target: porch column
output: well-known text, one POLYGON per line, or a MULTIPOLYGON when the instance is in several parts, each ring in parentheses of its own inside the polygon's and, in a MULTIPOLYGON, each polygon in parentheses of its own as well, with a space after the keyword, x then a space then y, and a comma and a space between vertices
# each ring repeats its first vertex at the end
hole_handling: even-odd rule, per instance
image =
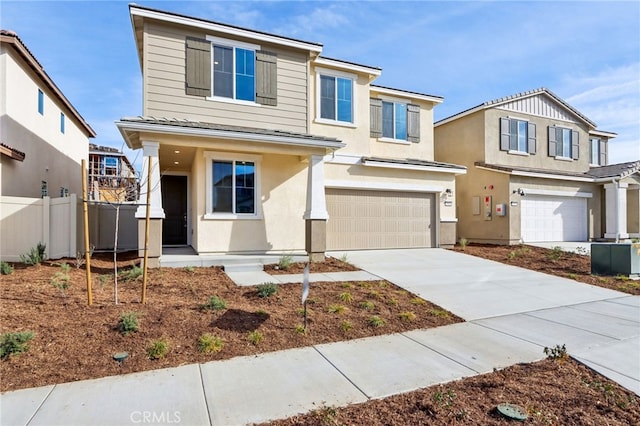
POLYGON ((604 238, 620 240, 630 238, 627 229, 627 193, 628 183, 615 182, 617 183, 604 184, 605 190, 606 230, 604 238))
POLYGON ((306 209, 304 214, 305 224, 305 247, 311 262, 324 261, 326 248, 326 222, 328 218, 328 213, 326 209, 326 202, 324 186, 324 157, 320 155, 309 155, 308 177, 306 199, 306 209))
POLYGON ((149 267, 159 267, 159 258, 162 253, 162 221, 165 216, 162 206, 160 173, 159 166, 159 142, 142 141, 143 149, 143 165, 141 177, 141 186, 138 201, 139 205, 134 216, 138 219, 138 256, 144 257, 145 237, 145 227, 147 195, 148 191, 151 191, 150 206, 150 216, 149 251, 148 255, 149 267), (151 180, 148 182, 149 160, 151 157, 151 180))

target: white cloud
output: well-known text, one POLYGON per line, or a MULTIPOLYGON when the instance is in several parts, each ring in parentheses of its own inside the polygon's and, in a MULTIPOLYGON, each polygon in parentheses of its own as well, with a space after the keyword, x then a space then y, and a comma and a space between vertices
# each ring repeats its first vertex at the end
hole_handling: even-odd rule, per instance
POLYGON ((341 11, 339 5, 335 4, 331 4, 326 7, 317 7, 309 13, 305 13, 292 16, 286 20, 286 24, 282 25, 275 29, 277 33, 293 37, 317 38, 314 34, 322 33, 348 25, 350 22, 349 18, 341 11))

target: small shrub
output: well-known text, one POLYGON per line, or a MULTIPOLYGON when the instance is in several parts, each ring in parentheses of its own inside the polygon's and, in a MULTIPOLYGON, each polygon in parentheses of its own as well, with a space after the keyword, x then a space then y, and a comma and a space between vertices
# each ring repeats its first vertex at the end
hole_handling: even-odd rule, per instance
POLYGON ((52 285, 58 289, 63 297, 67 296, 66 295, 66 291, 70 284, 70 279, 69 272, 71 268, 68 264, 64 263, 60 265, 62 271, 57 271, 51 279, 50 281, 52 285))
POLYGON ((267 298, 273 295, 277 292, 277 285, 274 283, 264 283, 257 286, 257 293, 260 298, 267 298))
POLYGON ((163 358, 166 356, 169 350, 169 345, 167 341, 163 339, 158 339, 151 342, 151 345, 147 349, 147 355, 151 360, 155 360, 163 358))
POLYGON ((584 247, 579 246, 575 248, 575 252, 580 255, 584 256, 589 254, 588 250, 584 247))
POLYGON ((384 326, 387 322, 382 318, 376 315, 370 317, 367 321, 370 326, 377 328, 384 326))
POLYGON ((0 262, 0 274, 3 275, 10 275, 12 272, 13 274, 14 269, 12 265, 4 261, 0 262))
POLYGON ((562 257, 564 252, 563 253, 562 247, 558 246, 554 246, 551 250, 547 251, 546 256, 547 260, 548 260, 555 263, 557 261, 562 257))
POLYGON ((419 297, 415 297, 410 300, 410 303, 417 305, 422 305, 426 304, 426 301, 423 299, 419 297))
POLYGON ((373 302, 366 300, 368 301, 364 301, 359 304, 360 307, 366 310, 370 310, 374 309, 375 305, 373 302))
POLYGON ((119 274, 121 279, 124 281, 132 281, 137 279, 143 275, 143 270, 140 266, 135 265, 130 268, 124 270, 119 274))
POLYGON ((203 309, 208 310, 212 310, 216 311, 225 309, 227 306, 226 302, 224 300, 220 298, 216 295, 211 295, 207 303, 203 305, 203 309))
POLYGON ((552 348, 545 347, 543 352, 549 359, 556 360, 565 360, 568 356, 565 344, 561 345, 563 346, 557 345, 552 348))
POLYGON ((191 273, 191 274, 195 272, 195 267, 191 266, 187 266, 184 268, 185 272, 191 273))
POLYGON ((615 276, 615 279, 623 281, 628 281, 630 278, 627 276, 620 274, 619 274, 615 276))
POLYGON ((260 309, 255 312, 257 315, 264 316, 269 316, 268 312, 262 309, 260 309))
POLYGON ((121 314, 118 326, 118 328, 122 334, 126 336, 130 334, 139 330, 139 323, 138 318, 136 312, 127 312, 122 314, 121 314))
POLYGON ((347 253, 343 253, 343 254, 339 259, 340 261, 344 263, 348 263, 348 257, 347 253))
POLYGON ((390 285, 389 284, 386 280, 380 280, 382 281, 377 281, 377 284, 379 288, 386 288, 390 285))
POLYGON ((341 330, 345 333, 348 333, 353 327, 352 323, 346 320, 344 321, 342 321, 340 325, 341 330))
POLYGON ((300 316, 304 315, 305 309, 303 308, 296 308, 295 312, 297 313, 295 314, 302 315, 300 316))
POLYGON ((97 277, 101 289, 105 289, 104 288, 106 284, 111 278, 112 276, 109 274, 102 274, 97 277))
POLYGON ((459 243, 460 246, 462 250, 463 252, 469 243, 469 241, 465 238, 460 238, 459 243))
POLYGON ((578 275, 575 273, 569 273, 568 272, 567 277, 574 280, 578 280, 578 275))
POLYGON ((293 261, 293 257, 289 255, 285 255, 280 257, 277 265, 279 269, 284 270, 288 270, 291 265, 293 261))
POLYGON ((219 352, 223 349, 224 345, 224 340, 221 338, 213 335, 209 333, 203 333, 198 339, 198 348, 199 352, 204 353, 215 353, 219 352))
POLYGON ((428 312, 433 315, 437 317, 443 318, 447 318, 450 316, 449 312, 448 312, 445 310, 433 308, 428 312))
POLYGON ((375 290, 371 290, 368 292, 368 296, 374 299, 379 299, 381 298, 381 294, 379 291, 375 290))
POLYGON ((254 331, 249 332, 247 338, 248 342, 256 346, 264 339, 264 335, 260 332, 258 330, 254 330, 254 331))
POLYGON ((516 256, 516 252, 514 251, 510 251, 508 255, 507 254, 507 259, 509 260, 513 260, 516 256))
POLYGON ((344 282, 346 283, 342 283, 341 286, 343 288, 348 288, 346 289, 353 288, 354 288, 354 285, 353 284, 349 282, 344 282))
POLYGON ((329 306, 328 311, 329 313, 333 313, 340 314, 346 311, 347 308, 345 307, 346 306, 333 304, 329 306))
POLYGON ((398 306, 399 302, 396 298, 392 297, 387 300, 387 304, 391 306, 398 306))
POLYGON ((404 311, 406 312, 402 312, 399 314, 399 318, 404 321, 411 322, 415 320, 416 318, 416 314, 410 311, 404 311))
POLYGON ((338 299, 345 303, 351 303, 353 300, 351 293, 347 292, 343 292, 338 295, 338 299))
POLYGON ((3 333, 0 337, 0 359, 5 359, 13 355, 16 355, 28 351, 29 347, 29 343, 33 338, 35 334, 31 331, 25 331, 21 332, 17 332, 3 333))
POLYGON ((295 333, 301 335, 306 335, 306 330, 303 325, 299 324, 297 324, 294 329, 295 333))
POLYGON ((31 248, 27 254, 20 255, 21 262, 27 265, 34 265, 42 263, 46 258, 46 244, 38 243, 36 247, 31 248))

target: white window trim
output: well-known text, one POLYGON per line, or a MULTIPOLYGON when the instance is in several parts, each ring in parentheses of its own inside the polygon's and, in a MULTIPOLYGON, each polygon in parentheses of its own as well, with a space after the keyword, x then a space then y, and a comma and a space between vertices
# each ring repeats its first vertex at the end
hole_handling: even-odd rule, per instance
POLYGON ((559 156, 558 156, 553 157, 557 160, 571 162, 575 160, 569 157, 559 156))
MULTIPOLYGON (((528 153, 529 145, 529 139, 528 128, 527 131, 527 151, 513 150, 508 150, 507 153, 509 154, 526 156, 530 156, 529 151, 528 153)), ((514 120, 527 122, 527 125, 530 121, 530 119, 523 117, 513 116, 507 115, 506 118, 510 120, 514 120)))
MULTIPOLYGON (((393 103, 393 114, 394 112, 393 121, 393 134, 395 135, 396 126, 395 123, 396 112, 395 111, 395 105, 398 103, 407 105, 407 112, 408 110, 408 106, 411 102, 407 99, 396 98, 387 96, 380 96, 380 99, 384 102, 393 103)), ((410 145, 413 143, 408 140, 408 115, 407 117, 407 139, 400 139, 385 137, 383 136, 378 138, 378 141, 382 142, 402 144, 405 145, 410 145)), ((384 121, 383 119, 382 130, 384 134, 384 121)))
POLYGON ((590 135, 589 140, 589 165, 592 166, 601 166, 601 164, 599 164, 601 155, 600 148, 600 144, 602 141, 602 139, 597 137, 591 137, 590 135), (592 142, 596 140, 597 150, 597 155, 598 163, 592 163, 591 161, 593 158, 593 147, 592 142))
POLYGON ((315 80, 316 88, 315 92, 316 98, 316 112, 314 122, 320 124, 327 124, 354 128, 357 127, 356 110, 357 112, 357 99, 356 92, 358 75, 321 67, 315 67, 315 72, 316 76, 315 80), (336 120, 327 119, 321 117, 321 84, 320 79, 321 75, 332 77, 344 78, 352 80, 352 122, 347 122, 336 120))
POLYGON ((518 150, 510 150, 506 153, 513 155, 527 156, 527 157, 531 155, 527 152, 518 150))
MULTIPOLYGON (((238 48, 254 51, 254 59, 255 57, 255 52, 261 50, 261 46, 256 44, 247 43, 233 40, 216 37, 207 35, 205 39, 211 43, 211 92, 212 96, 206 97, 206 100, 229 103, 233 104, 251 106, 262 106, 254 101, 240 100, 236 99, 236 87, 235 82, 236 72, 235 49, 238 48), (222 97, 213 95, 214 91, 214 68, 213 64, 214 52, 214 46, 219 46, 231 48, 233 49, 233 98, 222 97)), ((255 74, 254 76, 254 90, 255 88, 255 74)))
MULTIPOLYGON (((572 147, 573 143, 572 136, 573 129, 570 127, 562 126, 558 126, 554 125, 553 127, 556 129, 560 129, 569 130, 570 139, 569 142, 569 149, 571 155, 572 147)), ((554 159, 562 161, 572 162, 574 159, 570 157, 566 157, 561 155, 560 156, 556 155, 554 159)), ((558 144, 559 143, 556 138, 556 144, 558 144)), ((563 145, 565 141, 563 139, 563 145)), ((557 151, 557 146, 556 148, 556 153, 557 151)))
POLYGON ((263 216, 261 206, 261 167, 262 155, 237 154, 225 152, 204 151, 205 164, 205 188, 206 192, 205 197, 205 209, 204 219, 209 220, 262 220, 263 216), (253 162, 255 166, 254 186, 255 194, 255 213, 218 213, 212 212, 212 206, 213 202, 212 197, 213 184, 212 179, 213 179, 212 162, 215 160, 228 161, 246 161, 253 162))

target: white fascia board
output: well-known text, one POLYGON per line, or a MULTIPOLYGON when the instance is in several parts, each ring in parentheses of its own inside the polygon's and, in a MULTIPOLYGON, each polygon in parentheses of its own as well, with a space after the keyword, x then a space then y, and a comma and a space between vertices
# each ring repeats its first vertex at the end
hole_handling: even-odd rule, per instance
POLYGON ((318 57, 313 61, 314 65, 324 66, 328 66, 341 69, 347 70, 352 72, 363 73, 376 76, 381 76, 381 70, 377 68, 361 65, 349 63, 344 62, 321 57, 318 57))
POLYGON ((392 183, 368 181, 367 182, 361 181, 337 180, 325 180, 325 188, 348 189, 373 190, 394 191, 432 193, 441 193, 446 189, 442 186, 434 185, 418 185, 414 184, 392 183))
POLYGON ((593 198, 593 194, 589 192, 571 191, 544 190, 540 189, 528 188, 524 187, 520 189, 524 191, 525 196, 530 195, 542 195, 555 196, 566 197, 589 198, 593 198))
POLYGON ((614 138, 619 135, 617 133, 604 131, 598 130, 590 130, 589 133, 589 135, 606 137, 609 138, 614 138))
POLYGON ((466 174, 466 169, 458 168, 446 168, 433 166, 429 166, 410 164, 404 164, 383 162, 379 162, 367 160, 363 164, 364 166, 396 169, 413 170, 429 172, 444 173, 462 174, 466 174))
POLYGON ((332 153, 324 157, 325 164, 336 164, 351 165, 355 165, 362 164, 361 156, 350 155, 346 154, 340 154, 332 153))
POLYGON ((268 43, 300 49, 320 53, 323 46, 290 39, 283 38, 273 35, 259 33, 249 30, 231 27, 219 24, 208 22, 204 22, 199 19, 173 15, 173 14, 143 9, 139 9, 132 5, 130 11, 131 15, 139 16, 177 24, 199 28, 210 31, 227 34, 233 36, 240 37, 244 37, 268 43))
POLYGON ((135 123, 118 121, 116 124, 123 135, 127 131, 152 132, 166 134, 173 134, 189 136, 216 138, 228 140, 239 140, 252 142, 271 143, 308 147, 316 147, 334 149, 338 149, 346 146, 343 142, 320 141, 309 140, 290 136, 279 136, 249 133, 236 131, 225 131, 213 129, 192 128, 178 127, 148 123, 135 123))
POLYGON ((426 101, 438 104, 443 102, 444 99, 442 98, 426 95, 410 92, 388 88, 372 85, 370 91, 378 93, 407 99, 426 101))
POLYGON ((574 177, 561 175, 557 175, 549 173, 541 173, 518 171, 511 171, 499 170, 492 168, 480 166, 475 166, 476 168, 493 172, 506 174, 514 176, 529 177, 547 179, 562 180, 580 182, 590 182, 592 183, 596 181, 595 179, 591 178, 574 177))

